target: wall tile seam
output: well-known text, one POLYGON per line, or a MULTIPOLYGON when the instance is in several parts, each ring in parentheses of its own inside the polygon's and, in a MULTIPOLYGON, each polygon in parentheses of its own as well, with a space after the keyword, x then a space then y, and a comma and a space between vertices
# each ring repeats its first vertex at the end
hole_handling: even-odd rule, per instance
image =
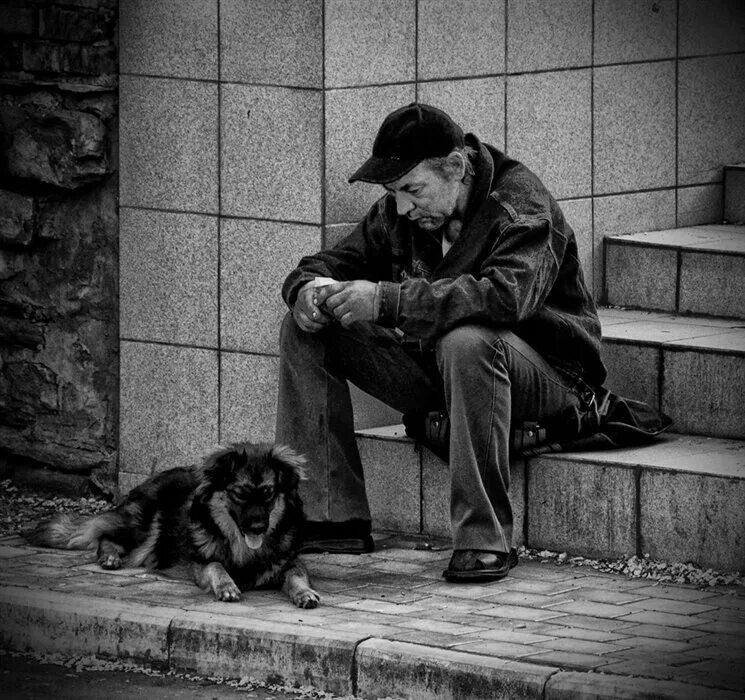
MULTIPOLYGON (((217 360, 217 423, 216 427, 218 443, 222 443, 223 433, 223 365, 222 358, 223 328, 222 298, 223 278, 222 243, 222 230, 221 219, 218 217, 217 236, 215 293, 217 310, 216 318, 218 355, 217 360)), ((222 178, 223 172, 223 132, 222 128, 223 100, 222 84, 218 84, 216 125, 217 135, 217 210, 220 216, 223 212, 223 183, 222 178)), ((216 8, 216 55, 216 67, 218 78, 222 76, 222 22, 221 9, 222 3, 218 0, 216 8)))
POLYGON ((220 213, 217 218, 226 221, 248 221, 268 223, 283 224, 313 228, 324 227, 323 221, 314 221, 272 218, 252 216, 245 216, 234 214, 220 213))
POLYGON ((607 68, 658 63, 719 57, 724 56, 745 56, 745 52, 703 55, 689 58, 673 58, 621 63, 593 64, 567 67, 556 67, 526 71, 483 73, 468 75, 456 75, 441 77, 388 82, 370 82, 351 84, 309 86, 290 84, 208 79, 158 74, 134 73, 120 73, 120 77, 200 83, 222 86, 232 86, 273 88, 309 92, 324 92, 336 90, 349 90, 395 86, 413 85, 472 81, 493 78, 510 78, 526 76, 594 70, 600 68, 607 68))
POLYGON ((414 5, 414 93, 415 103, 419 103, 419 97, 420 77, 419 44, 420 35, 419 30, 420 26, 419 15, 420 0, 415 0, 414 5))
POLYGON ((199 78, 194 77, 144 73, 129 73, 121 72, 119 77, 134 78, 141 78, 155 80, 164 80, 205 84, 209 85, 226 86, 258 87, 279 88, 289 90, 308 92, 323 92, 324 86, 306 86, 291 84, 271 83, 248 81, 243 81, 199 78))
POLYGON ((154 212, 172 214, 186 215, 208 217, 218 218, 222 215, 216 211, 205 211, 186 209, 181 209, 169 207, 157 207, 145 205, 120 202, 118 206, 119 210, 126 209, 148 212, 154 212))
POLYGON ((367 87, 379 87, 417 83, 430 83, 473 80, 496 77, 513 77, 551 73, 577 71, 584 71, 592 69, 662 63, 676 61, 684 61, 731 56, 745 56, 745 51, 721 52, 688 56, 675 56, 653 59, 644 59, 624 62, 590 63, 571 66, 557 66, 530 70, 498 71, 464 75, 458 74, 443 76, 419 78, 387 82, 366 82, 351 84, 346 83, 314 86, 289 83, 278 83, 216 78, 205 78, 155 73, 129 72, 120 72, 120 77, 128 77, 158 79, 193 82, 210 84, 284 88, 288 89, 315 92, 326 90, 343 90, 367 87))
MULTIPOLYGON (((728 56, 745 56, 745 51, 707 54, 688 57, 682 57, 672 56, 654 59, 646 59, 623 62, 593 63, 581 64, 573 66, 560 66, 529 70, 502 71, 486 72, 466 75, 458 74, 443 76, 418 78, 418 74, 414 80, 406 80, 386 82, 365 82, 353 84, 324 85, 320 88, 306 88, 310 89, 331 90, 350 90, 362 88, 382 87, 398 85, 440 83, 444 82, 476 80, 490 78, 501 78, 592 70, 600 68, 606 68, 676 62, 683 60, 690 60, 728 56)), ((278 87, 282 86, 270 84, 269 86, 278 87)))
MULTIPOLYGON (((502 105, 503 131, 502 135, 505 154, 508 149, 508 140, 509 136, 508 123, 508 82, 507 78, 509 62, 509 1, 505 0, 503 7, 504 16, 503 27, 504 49, 503 56, 505 77, 503 78, 502 93, 503 104, 502 105)), ((524 537, 528 536, 524 526, 524 537)))
POLYGON ((597 235, 595 222, 596 170, 595 117, 596 113, 595 92, 596 79, 594 66, 596 57, 595 52, 596 15, 595 0, 591 0, 590 7, 590 61, 593 65, 590 80, 590 123, 589 127, 590 151, 590 220, 589 224, 590 232, 592 288, 592 295, 597 297, 600 303, 608 298, 607 271, 607 248, 603 245, 598 256, 597 249, 602 241, 602 237, 597 235))
MULTIPOLYGON (((679 183, 676 187, 677 189, 682 190, 690 189, 699 187, 710 186, 714 187, 715 186, 723 187, 725 183, 724 179, 720 180, 716 180, 690 184, 686 183, 679 183)), ((722 165, 723 171, 728 165, 722 165)))
MULTIPOLYGON (((328 189, 326 185, 328 178, 327 141, 326 137, 327 129, 327 91, 322 88, 321 97, 321 132, 320 137, 321 151, 320 155, 321 161, 320 165, 321 171, 320 216, 320 238, 321 250, 325 250, 327 246, 327 231, 326 227, 328 218, 328 189)), ((327 13, 326 0, 321 0, 321 83, 324 87, 326 83, 326 33, 327 13)))
POLYGON ((119 338, 120 342, 126 342, 141 345, 164 346, 164 347, 211 351, 219 351, 218 345, 210 346, 198 344, 182 343, 175 341, 171 342, 149 339, 138 338, 120 335, 119 338))
POLYGON ((236 348, 226 347, 220 347, 220 352, 227 355, 238 355, 273 359, 277 359, 280 355, 277 353, 266 352, 258 351, 253 351, 236 348))
MULTIPOLYGON (((676 60, 674 71, 674 141, 675 145, 674 162, 675 183, 676 187, 674 201, 674 220, 677 227, 680 223, 681 218, 680 207, 680 193, 679 189, 680 181, 680 79, 680 60, 676 60)), ((676 56, 680 56, 680 2, 677 0, 675 8, 676 29, 675 34, 675 50, 676 56)), ((679 309, 680 285, 680 269, 681 265, 679 256, 677 263, 676 282, 675 309, 679 309)), ((721 176, 724 178, 724 171, 721 176)))
MULTIPOLYGON (((421 85, 429 85, 441 83, 464 82, 498 78, 505 79, 536 75, 548 75, 556 73, 581 72, 593 71, 597 66, 588 66, 559 69, 549 69, 537 71, 508 73, 488 73, 472 75, 455 75, 442 78, 401 81, 384 83, 364 83, 349 85, 335 85, 323 87, 323 91, 344 91, 362 89, 382 88, 387 87, 413 85, 417 88, 421 85)), ((638 62, 639 66, 651 62, 638 62)), ((620 65, 632 65, 630 64, 616 64, 620 65)))
POLYGON ((146 345, 180 349, 199 350, 235 355, 243 355, 270 358, 279 358, 278 353, 274 353, 246 350, 215 345, 211 346, 196 344, 163 341, 123 336, 119 336, 120 342, 125 342, 140 345, 146 345))
POLYGON ((118 208, 121 210, 127 209, 125 210, 163 213, 196 216, 200 216, 214 218, 220 218, 221 214, 213 212, 208 212, 159 207, 154 207, 143 205, 120 203, 118 208))
POLYGON ((317 228, 324 225, 322 223, 288 219, 279 219, 232 214, 168 208, 152 207, 144 205, 128 204, 120 204, 119 209, 126 209, 136 211, 208 217, 228 221, 250 221, 283 224, 298 226, 305 226, 313 228, 317 228))
POLYGON ((417 85, 456 82, 463 82, 481 80, 493 78, 512 78, 525 76, 542 75, 557 73, 580 72, 593 71, 597 68, 633 65, 645 65, 655 63, 674 62, 676 58, 672 58, 653 61, 638 61, 630 63, 606 64, 599 66, 590 64, 578 66, 549 68, 530 71, 500 72, 490 72, 465 75, 461 74, 432 78, 385 82, 369 82, 350 84, 327 85, 320 89, 325 91, 342 90, 351 90, 369 88, 376 88, 416 84, 417 85))
POLYGON ((678 55, 678 61, 684 61, 730 56, 745 56, 745 49, 726 52, 720 52, 707 54, 678 55))
MULTIPOLYGON (((572 199, 590 198, 599 199, 628 195, 643 194, 659 192, 674 192, 684 187, 682 186, 672 184, 664 186, 641 189, 632 189, 607 192, 596 192, 592 195, 586 195, 582 197, 566 197, 559 201, 564 201, 572 199)), ((707 186, 723 185, 723 180, 709 181, 689 184, 685 186, 689 188, 707 186)))

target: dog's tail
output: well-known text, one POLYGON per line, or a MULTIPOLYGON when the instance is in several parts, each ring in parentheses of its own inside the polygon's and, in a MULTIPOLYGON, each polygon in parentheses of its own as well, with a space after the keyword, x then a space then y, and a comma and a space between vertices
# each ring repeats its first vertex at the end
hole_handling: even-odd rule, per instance
POLYGON ((111 511, 90 517, 78 517, 65 513, 60 513, 49 519, 40 523, 26 535, 31 544, 52 548, 82 550, 90 548, 96 545, 101 537, 119 532, 123 526, 121 514, 111 511))

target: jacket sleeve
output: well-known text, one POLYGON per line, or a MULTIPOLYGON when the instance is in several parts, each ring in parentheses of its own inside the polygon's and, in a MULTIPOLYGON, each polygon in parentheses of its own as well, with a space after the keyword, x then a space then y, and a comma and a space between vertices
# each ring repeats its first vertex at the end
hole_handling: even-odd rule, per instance
POLYGON ((566 237, 552 226, 550 220, 544 217, 520 217, 499 229, 495 223, 488 239, 492 241, 486 248, 483 258, 468 271, 448 276, 448 270, 444 269, 441 277, 432 281, 421 279, 409 279, 400 284, 381 283, 381 316, 378 323, 398 327, 407 335, 431 342, 458 325, 468 322, 486 322, 499 325, 512 325, 529 318, 542 307, 557 278, 566 247, 566 237))
POLYGON ((385 217, 386 197, 383 197, 371 207, 364 219, 359 223, 349 235, 334 247, 302 258, 295 269, 287 277, 282 288, 282 296, 288 306, 292 308, 300 288, 317 276, 333 278, 338 281, 362 279, 377 282, 390 272, 390 244, 385 217))

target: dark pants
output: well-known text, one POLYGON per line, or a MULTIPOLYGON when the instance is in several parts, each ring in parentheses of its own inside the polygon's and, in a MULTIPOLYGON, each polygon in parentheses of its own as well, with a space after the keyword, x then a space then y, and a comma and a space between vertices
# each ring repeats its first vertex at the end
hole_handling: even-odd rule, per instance
POLYGON ((440 338, 433 351, 422 353, 405 350, 395 332, 362 322, 346 330, 336 323, 315 334, 303 332, 288 313, 283 322, 280 341, 280 374, 276 439, 307 455, 309 479, 300 485, 308 519, 316 521, 339 521, 370 518, 362 468, 354 434, 354 422, 347 380, 401 412, 418 412, 445 407, 450 418, 451 523, 454 549, 509 551, 512 539, 513 516, 509 498, 509 430, 511 421, 534 420, 552 416, 580 401, 567 380, 515 334, 507 330, 476 325, 462 325, 440 338))

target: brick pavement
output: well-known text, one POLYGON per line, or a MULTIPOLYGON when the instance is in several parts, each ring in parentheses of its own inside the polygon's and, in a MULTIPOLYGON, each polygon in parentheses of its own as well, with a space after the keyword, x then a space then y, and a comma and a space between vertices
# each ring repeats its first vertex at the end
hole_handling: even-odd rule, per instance
POLYGON ((700 589, 600 573, 588 568, 522 560, 503 582, 467 585, 447 584, 440 576, 451 553, 446 549, 416 549, 415 541, 379 536, 377 553, 362 556, 310 555, 305 558, 323 602, 317 610, 297 610, 277 591, 250 592, 237 604, 217 603, 190 583, 139 570, 105 572, 92 562, 92 554, 33 549, 16 538, 0 539, 0 607, 3 644, 19 647, 40 647, 44 650, 117 655, 218 675, 282 676, 285 680, 368 697, 377 695, 481 697, 486 686, 490 697, 647 697, 739 697, 745 689, 745 589, 733 585, 700 589))

